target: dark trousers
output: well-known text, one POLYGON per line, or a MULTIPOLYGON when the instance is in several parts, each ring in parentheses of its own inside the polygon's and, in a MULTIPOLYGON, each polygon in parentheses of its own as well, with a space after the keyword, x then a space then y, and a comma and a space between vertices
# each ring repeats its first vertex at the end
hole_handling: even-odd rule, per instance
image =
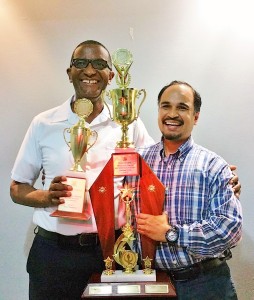
POLYGON ((100 245, 84 247, 82 250, 78 249, 70 249, 59 246, 57 241, 49 240, 36 234, 29 255, 27 263, 27 271, 29 274, 29 300, 73 300, 80 299, 83 292, 92 273, 97 272, 101 273, 105 267, 100 245))
POLYGON ((210 271, 206 273, 202 273, 194 279, 189 280, 185 281, 175 281, 174 283, 176 288, 177 294, 179 300, 238 300, 235 288, 230 274, 230 269, 225 261, 224 263, 210 271))

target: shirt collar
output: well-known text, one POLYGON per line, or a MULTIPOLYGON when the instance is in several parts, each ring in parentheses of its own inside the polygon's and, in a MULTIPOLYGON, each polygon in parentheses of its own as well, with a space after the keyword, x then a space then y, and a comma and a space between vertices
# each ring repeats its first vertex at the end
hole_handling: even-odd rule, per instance
MULTIPOLYGON (((187 154, 191 148, 192 148, 194 144, 194 140, 193 140, 192 136, 190 136, 187 141, 182 144, 175 153, 171 154, 174 155, 176 155, 179 159, 183 159, 187 154)), ((163 159, 165 156, 164 148, 164 144, 163 142, 164 138, 162 136, 159 148, 160 154, 163 159)))
POLYGON ((179 158, 184 158, 193 146, 194 145, 194 141, 192 137, 193 136, 190 136, 187 141, 180 146, 178 150, 179 152, 179 157, 177 158, 181 159, 179 158))
MULTIPOLYGON (((77 115, 72 111, 71 107, 71 103, 73 100, 74 96, 72 96, 66 101, 61 105, 57 107, 51 121, 53 123, 67 121, 72 124, 75 124, 78 120, 79 119, 77 115)), ((92 121, 90 125, 95 125, 100 124, 111 119, 110 116, 108 109, 107 109, 104 104, 104 107, 101 113, 92 121)), ((109 107, 112 114, 112 105, 109 105, 109 107)))
MULTIPOLYGON (((110 114, 108 108, 104 105, 103 109, 99 115, 90 123, 90 126, 94 126, 100 124, 101 124, 110 120, 111 120, 110 114)), ((112 105, 108 104, 109 108, 110 108, 111 114, 112 116, 112 105)))
POLYGON ((51 119, 51 122, 54 123, 65 121, 67 121, 67 120, 71 123, 75 123, 75 121, 77 118, 77 116, 72 112, 71 107, 71 102, 73 98, 73 96, 69 98, 69 99, 59 106, 57 108, 54 113, 54 114, 51 119))

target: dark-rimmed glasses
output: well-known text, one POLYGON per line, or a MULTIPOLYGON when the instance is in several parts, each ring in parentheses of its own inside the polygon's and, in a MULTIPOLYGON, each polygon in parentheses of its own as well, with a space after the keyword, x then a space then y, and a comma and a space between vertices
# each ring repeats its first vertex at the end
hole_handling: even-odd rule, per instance
POLYGON ((71 66, 75 66, 78 69, 82 69, 86 68, 89 64, 90 62, 94 69, 101 70, 105 69, 106 68, 110 68, 108 69, 113 70, 109 67, 108 62, 102 59, 87 59, 75 58, 77 59, 72 59, 71 64, 71 66))

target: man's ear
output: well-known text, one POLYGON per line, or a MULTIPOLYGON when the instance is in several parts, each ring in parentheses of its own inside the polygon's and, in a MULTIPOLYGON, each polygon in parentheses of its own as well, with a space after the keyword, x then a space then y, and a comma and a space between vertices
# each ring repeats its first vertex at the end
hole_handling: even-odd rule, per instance
POLYGON ((109 77, 109 81, 110 81, 114 78, 114 74, 115 75, 113 71, 110 71, 109 77))
POLYGON ((196 125, 198 121, 200 113, 201 112, 196 112, 194 116, 194 124, 196 125))
POLYGON ((69 81, 72 82, 71 73, 71 68, 67 68, 67 70, 66 71, 69 78, 69 81))

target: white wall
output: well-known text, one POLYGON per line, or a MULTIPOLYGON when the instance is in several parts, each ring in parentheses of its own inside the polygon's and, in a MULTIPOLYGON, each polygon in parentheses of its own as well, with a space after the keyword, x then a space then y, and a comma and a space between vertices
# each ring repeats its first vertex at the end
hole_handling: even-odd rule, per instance
POLYGON ((156 99, 158 92, 162 86, 174 79, 184 80, 192 84, 201 94, 203 101, 200 120, 194 134, 196 141, 220 154, 229 162, 237 165, 242 188, 241 198, 244 214, 244 234, 242 242, 234 251, 234 257, 230 264, 240 299, 254 299, 254 248, 253 193, 252 170, 254 160, 252 151, 254 147, 253 128, 253 113, 254 37, 253 33, 254 23, 252 15, 254 5, 252 1, 203 0, 130 0, 126 1, 114 0, 35 0, 0 0, 0 50, 1 80, 0 84, 1 120, 0 132, 1 142, 0 151, 1 155, 0 168, 1 175, 0 188, 1 201, 0 218, 1 253, 0 258, 1 279, 0 284, 0 299, 7 300, 14 299, 27 300, 28 278, 25 269, 27 255, 33 237, 31 219, 33 209, 13 204, 9 196, 10 172, 20 145, 30 121, 35 114, 62 103, 73 93, 65 72, 73 49, 80 42, 87 39, 99 40, 107 46, 111 52, 118 48, 127 48, 131 50, 135 60, 131 70, 133 87, 146 89, 148 94, 147 100, 143 106, 141 115, 152 136, 158 141, 160 136, 157 126, 157 114, 156 99))

